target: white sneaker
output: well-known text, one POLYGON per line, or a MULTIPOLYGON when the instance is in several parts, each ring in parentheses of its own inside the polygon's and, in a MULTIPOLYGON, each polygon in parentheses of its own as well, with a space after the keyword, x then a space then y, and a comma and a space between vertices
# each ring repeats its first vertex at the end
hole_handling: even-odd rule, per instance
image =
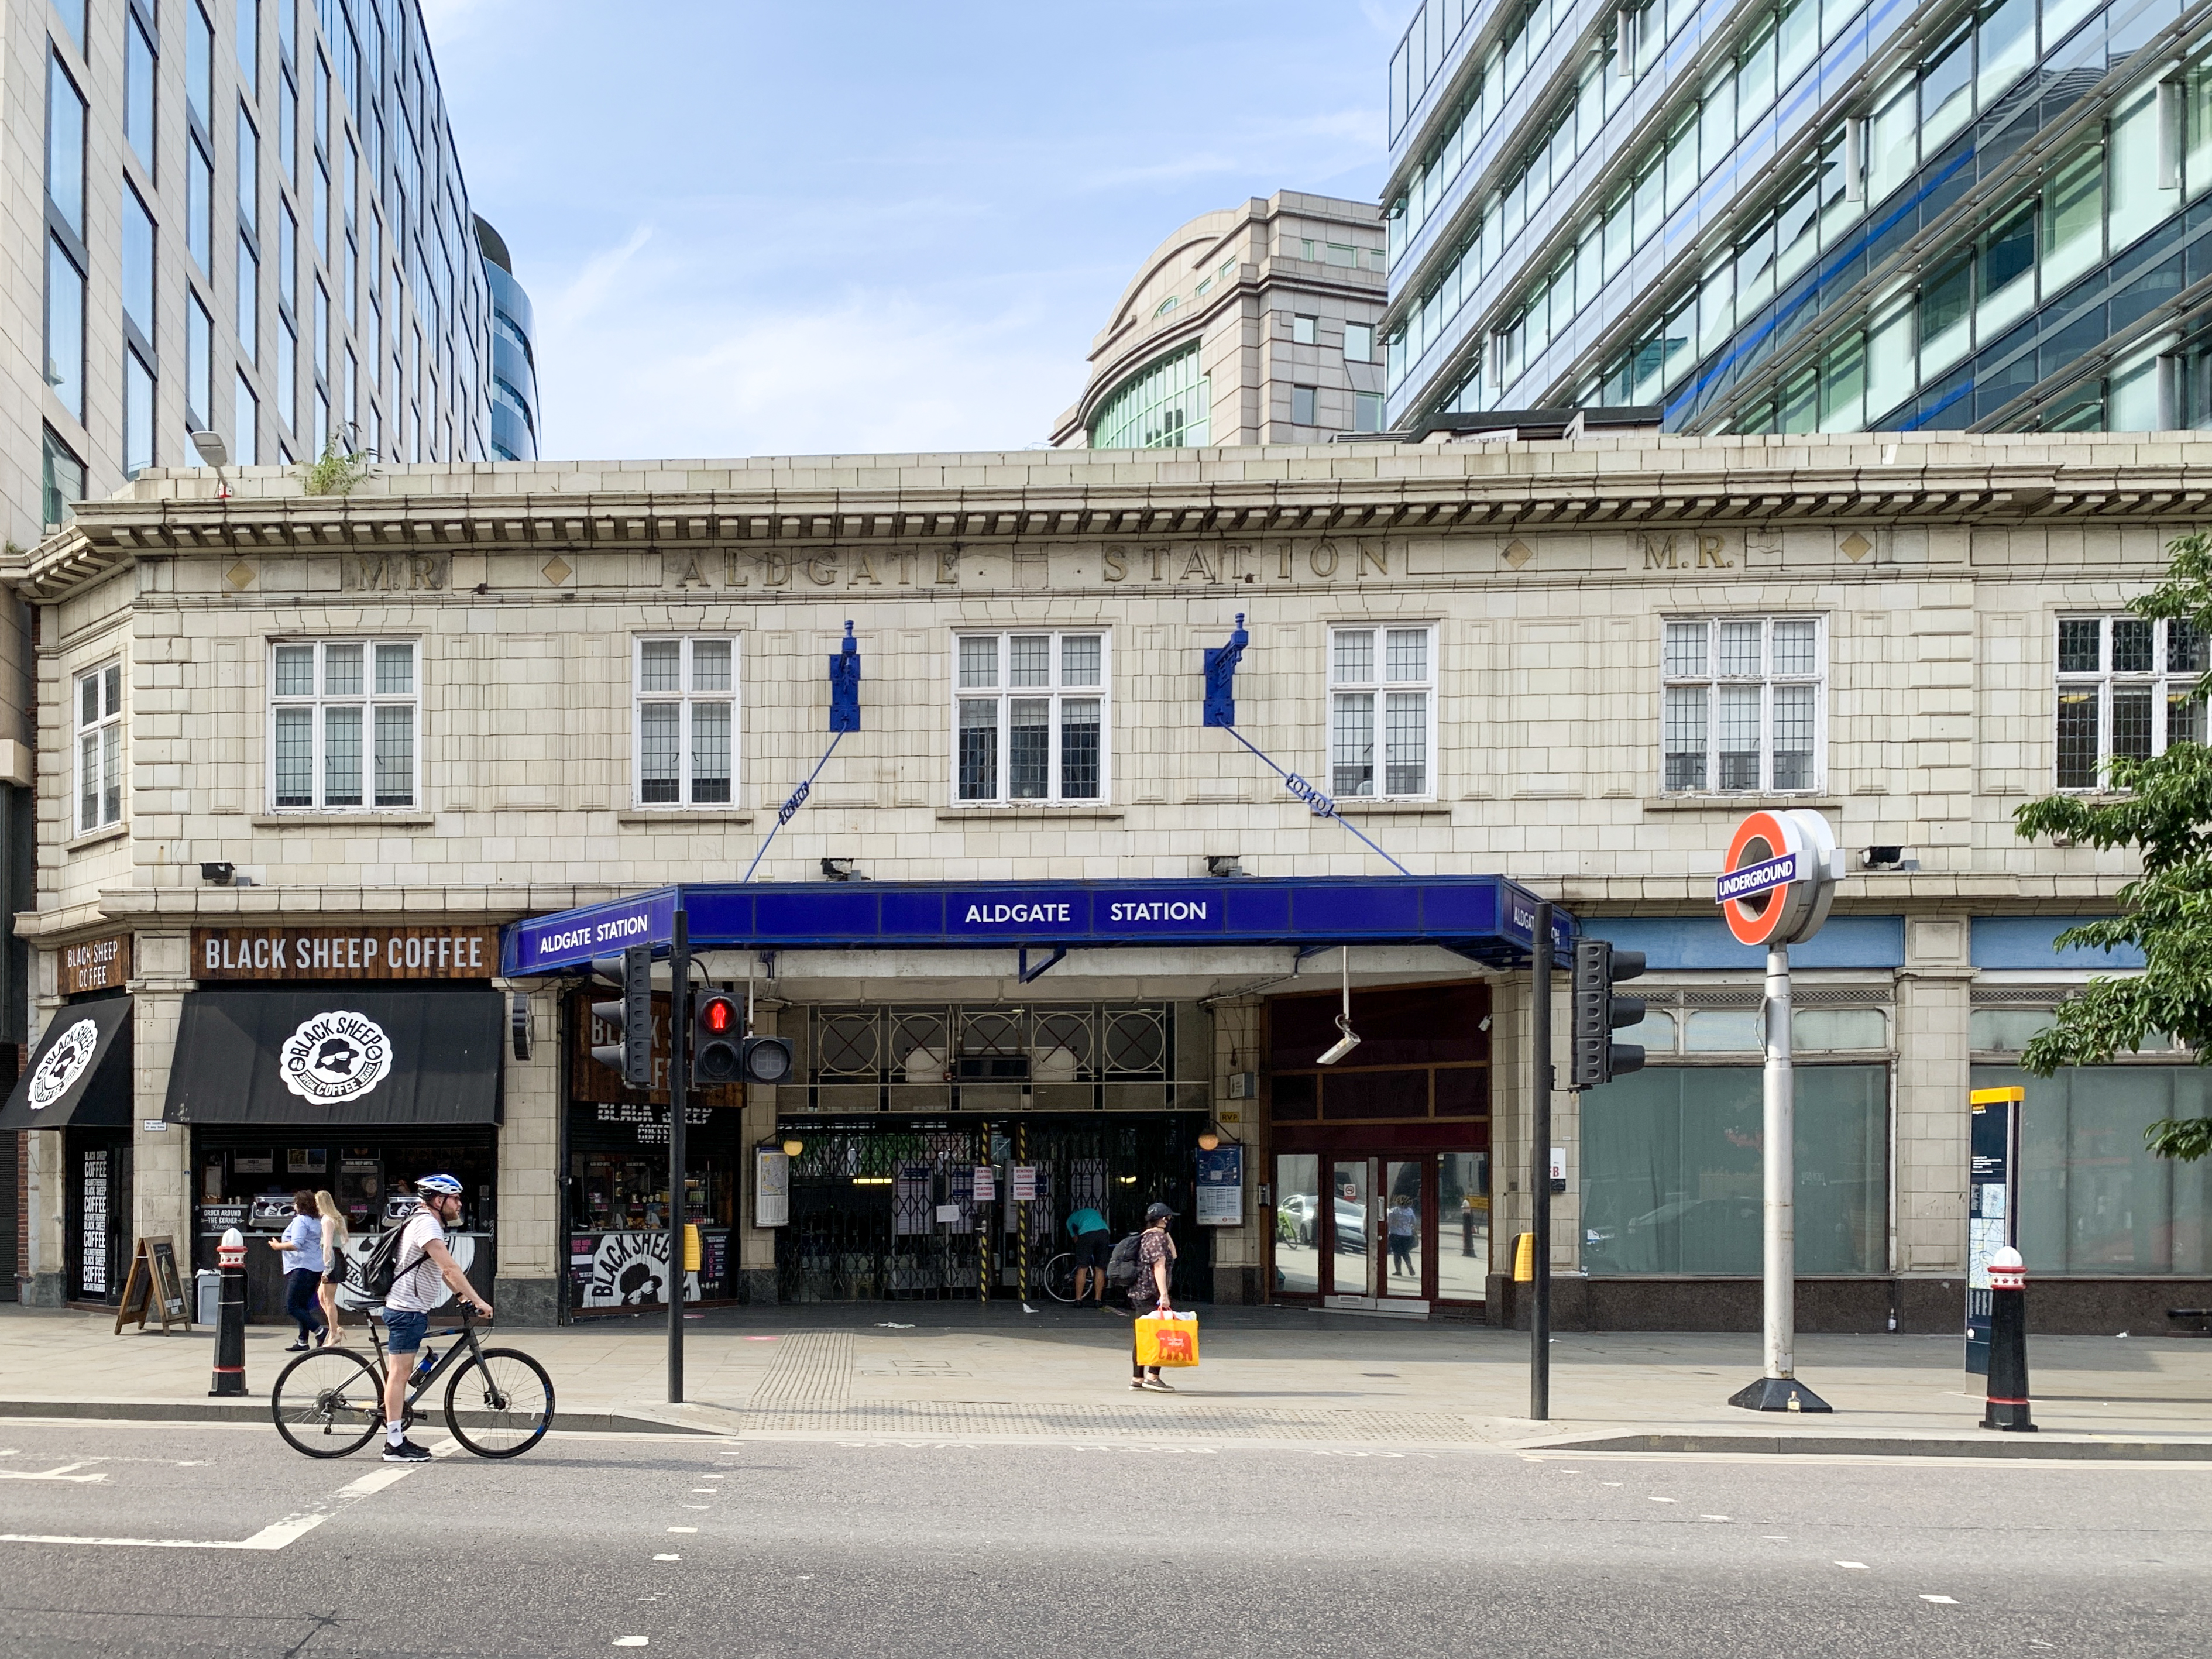
POLYGON ((1145 1379, 1139 1386, 1151 1390, 1166 1392, 1176 1392, 1175 1388, 1160 1376, 1153 1376, 1145 1379))

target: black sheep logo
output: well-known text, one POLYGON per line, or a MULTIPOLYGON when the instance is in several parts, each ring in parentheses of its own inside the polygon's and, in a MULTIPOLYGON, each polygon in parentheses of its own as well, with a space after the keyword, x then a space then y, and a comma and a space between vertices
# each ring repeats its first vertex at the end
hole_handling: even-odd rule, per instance
POLYGON ((343 1078, 352 1076, 361 1055, 358 1048, 349 1038, 340 1036, 328 1038, 319 1049, 313 1064, 316 1070, 334 1077, 343 1078))

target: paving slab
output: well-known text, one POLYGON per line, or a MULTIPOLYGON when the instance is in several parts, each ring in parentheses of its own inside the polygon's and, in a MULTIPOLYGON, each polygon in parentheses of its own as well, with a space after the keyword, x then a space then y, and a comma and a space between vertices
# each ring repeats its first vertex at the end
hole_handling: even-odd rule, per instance
MULTIPOLYGON (((551 1329, 495 1328, 492 1340, 532 1352, 553 1374, 564 1426, 635 1426, 748 1436, 1188 1438, 1643 1452, 1917 1450, 1932 1455, 2212 1459, 2212 1343, 2166 1335, 2038 1337, 2029 1349, 2038 1435, 1984 1432, 1980 1380, 1963 1370, 1961 1341, 1953 1336, 1805 1336, 1798 1341, 1798 1375, 1835 1408, 1833 1415, 1759 1416, 1725 1403, 1759 1369, 1755 1334, 1565 1333, 1553 1338, 1551 1419, 1528 1419, 1528 1337, 1480 1326, 1360 1319, 1282 1309, 1200 1309, 1202 1364, 1171 1376, 1173 1395, 1133 1394, 1128 1387, 1129 1321, 1112 1310, 959 1304, 873 1304, 710 1311, 686 1322, 684 1406, 666 1403, 665 1317, 656 1310, 551 1329)), ((257 1327, 247 1333, 247 1401, 209 1400, 211 1332, 112 1331, 112 1315, 0 1310, 0 1414, 141 1415, 255 1420, 283 1363, 289 1333, 257 1327)))

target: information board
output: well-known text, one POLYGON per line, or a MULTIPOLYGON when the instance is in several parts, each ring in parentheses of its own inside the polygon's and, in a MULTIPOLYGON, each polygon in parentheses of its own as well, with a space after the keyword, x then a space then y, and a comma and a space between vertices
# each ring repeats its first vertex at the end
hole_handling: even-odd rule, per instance
POLYGON ((1243 1151, 1241 1146, 1231 1145, 1197 1152, 1195 1222, 1200 1226, 1237 1226, 1243 1223, 1243 1151))
POLYGON ((1971 1104, 1966 1370, 1974 1375, 1988 1375, 1991 1310, 1989 1261, 2001 1248, 2017 1247, 2020 1120, 2025 1090, 2015 1086, 1972 1091, 1971 1104))

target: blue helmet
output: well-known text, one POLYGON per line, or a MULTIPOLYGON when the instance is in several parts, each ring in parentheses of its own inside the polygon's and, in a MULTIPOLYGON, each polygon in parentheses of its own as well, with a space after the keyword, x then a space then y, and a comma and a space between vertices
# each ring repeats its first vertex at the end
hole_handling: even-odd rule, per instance
POLYGON ((457 1197, 462 1196, 464 1189, 461 1183, 453 1176, 441 1173, 423 1176, 415 1183, 419 1193, 432 1193, 457 1197))

